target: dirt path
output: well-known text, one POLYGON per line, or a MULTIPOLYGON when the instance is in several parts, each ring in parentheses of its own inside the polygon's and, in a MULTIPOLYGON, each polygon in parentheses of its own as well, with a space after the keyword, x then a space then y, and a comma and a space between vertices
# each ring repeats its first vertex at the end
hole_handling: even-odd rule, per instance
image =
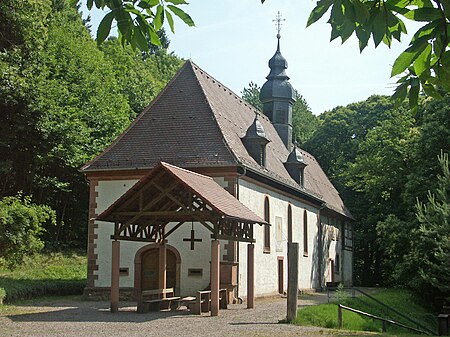
MULTIPOLYGON (((278 324, 279 320, 285 318, 286 312, 286 299, 276 298, 256 300, 256 308, 251 310, 246 309, 244 305, 230 305, 229 309, 220 311, 219 317, 211 317, 205 313, 201 316, 192 315, 186 310, 181 310, 174 312, 155 312, 144 314, 138 314, 134 303, 121 303, 120 312, 113 314, 108 311, 109 304, 105 302, 95 302, 64 300, 48 300, 37 306, 26 306, 22 308, 25 313, 7 316, 0 316, 0 336, 70 337, 91 336, 107 337, 118 336, 130 337, 139 336, 259 336, 318 336, 343 335, 348 336, 350 332, 338 332, 321 328, 311 327, 303 327, 286 324, 278 324)), ((301 297, 299 301, 299 307, 327 302, 326 295, 310 295, 301 297)))

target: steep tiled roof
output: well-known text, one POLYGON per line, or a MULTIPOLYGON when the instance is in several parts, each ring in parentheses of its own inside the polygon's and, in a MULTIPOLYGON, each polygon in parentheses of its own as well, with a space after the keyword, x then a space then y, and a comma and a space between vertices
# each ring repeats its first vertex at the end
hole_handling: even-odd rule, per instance
POLYGON ((289 187, 310 195, 325 202, 327 207, 341 214, 352 217, 346 209, 339 195, 313 156, 302 149, 303 156, 308 165, 305 169, 304 178, 304 188, 300 187, 290 176, 283 164, 289 155, 288 151, 268 118, 261 114, 259 119, 269 140, 266 157, 266 167, 260 166, 248 153, 241 140, 254 119, 256 112, 254 108, 189 60, 184 65, 173 79, 154 101, 149 105, 117 140, 101 154, 82 168, 83 171, 146 168, 154 167, 161 161, 169 162, 174 165, 187 168, 214 166, 233 166, 240 165, 289 187))

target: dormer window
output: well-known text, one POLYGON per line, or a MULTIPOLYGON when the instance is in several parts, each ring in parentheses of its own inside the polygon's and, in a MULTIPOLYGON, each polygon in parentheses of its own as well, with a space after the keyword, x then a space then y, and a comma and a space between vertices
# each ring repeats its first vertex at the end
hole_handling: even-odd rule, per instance
POLYGON ((303 188, 305 183, 304 172, 305 168, 307 165, 301 152, 300 149, 295 146, 292 151, 289 155, 286 162, 284 164, 286 168, 292 179, 296 181, 303 188))
POLYGON ((252 158, 260 165, 266 167, 266 146, 270 141, 267 139, 264 128, 258 118, 259 114, 257 113, 253 122, 247 130, 246 135, 242 139, 243 144, 252 158))

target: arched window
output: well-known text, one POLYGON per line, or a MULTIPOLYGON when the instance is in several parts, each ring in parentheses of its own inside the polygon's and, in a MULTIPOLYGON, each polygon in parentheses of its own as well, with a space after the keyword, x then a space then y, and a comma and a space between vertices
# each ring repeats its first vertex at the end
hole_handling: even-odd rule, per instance
MULTIPOLYGON (((270 226, 265 224, 264 229, 264 247, 263 252, 266 253, 270 253, 270 226)), ((269 200, 267 196, 265 197, 264 208, 264 220, 268 223, 270 223, 270 211, 269 200)))
POLYGON ((305 209, 303 219, 303 241, 304 251, 304 255, 308 255, 308 231, 307 216, 307 212, 305 209))
POLYGON ((288 241, 289 243, 293 242, 292 231, 292 208, 290 204, 288 206, 288 211, 287 215, 288 221, 288 241))

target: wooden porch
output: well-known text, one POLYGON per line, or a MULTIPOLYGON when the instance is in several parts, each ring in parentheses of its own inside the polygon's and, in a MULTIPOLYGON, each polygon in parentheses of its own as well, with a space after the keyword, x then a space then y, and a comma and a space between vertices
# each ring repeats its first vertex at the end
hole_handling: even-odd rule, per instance
POLYGON ((97 220, 114 222, 114 232, 112 236, 111 281, 111 312, 117 312, 119 303, 119 277, 120 241, 139 241, 159 244, 159 264, 158 277, 159 289, 167 289, 166 278, 166 243, 168 237, 186 222, 196 222, 200 223, 211 232, 211 248, 210 307, 212 316, 218 316, 220 304, 220 240, 229 240, 248 243, 247 266, 247 308, 254 308, 254 245, 253 228, 254 224, 269 225, 230 194, 211 178, 165 163, 161 163, 146 176, 139 180, 136 184, 99 216, 97 220), (169 223, 176 224, 167 231, 169 223))

